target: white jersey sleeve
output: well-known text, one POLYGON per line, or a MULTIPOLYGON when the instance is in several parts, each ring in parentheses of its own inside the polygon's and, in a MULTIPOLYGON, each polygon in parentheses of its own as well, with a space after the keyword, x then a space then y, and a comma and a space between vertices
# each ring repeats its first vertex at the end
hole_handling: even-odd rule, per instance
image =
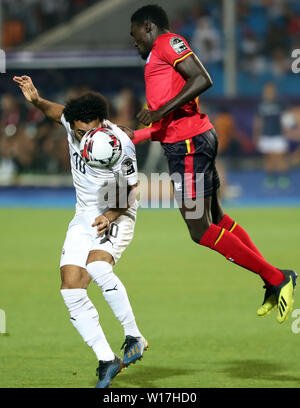
POLYGON ((126 179, 129 186, 132 186, 138 183, 138 174, 136 157, 134 148, 132 149, 130 145, 128 145, 123 159, 121 163, 121 172, 122 176, 126 179))
POLYGON ((62 114, 61 118, 61 122, 65 128, 67 132, 69 142, 74 142, 74 138, 73 131, 70 126, 70 123, 66 121, 64 114, 62 114))

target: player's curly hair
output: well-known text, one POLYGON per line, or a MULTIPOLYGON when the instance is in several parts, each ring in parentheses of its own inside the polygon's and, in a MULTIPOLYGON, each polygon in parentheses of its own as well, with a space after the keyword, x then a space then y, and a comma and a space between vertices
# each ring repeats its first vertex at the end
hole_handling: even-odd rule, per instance
POLYGON ((155 25, 161 29, 165 29, 169 30, 170 26, 169 21, 167 14, 163 8, 161 6, 157 5, 148 5, 143 7, 142 7, 135 12, 132 16, 131 19, 131 23, 135 23, 141 25, 146 21, 150 21, 155 24, 155 25))
POLYGON ((76 121, 79 120, 85 123, 89 123, 94 120, 98 119, 102 121, 108 118, 109 114, 109 105, 107 99, 102 95, 98 93, 94 92, 89 92, 79 97, 72 99, 67 102, 65 107, 63 113, 65 117, 66 121, 72 124, 76 121))

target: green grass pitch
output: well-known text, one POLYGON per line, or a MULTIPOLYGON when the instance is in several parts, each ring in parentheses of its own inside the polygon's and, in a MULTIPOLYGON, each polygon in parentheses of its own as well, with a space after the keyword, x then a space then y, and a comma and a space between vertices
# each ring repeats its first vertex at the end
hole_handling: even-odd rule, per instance
MULTIPOLYGON (((295 318, 290 317, 282 326, 276 322, 276 312, 265 318, 256 317, 256 311, 263 298, 263 283, 258 276, 227 261, 219 254, 198 246, 191 241, 182 219, 176 210, 139 210, 134 240, 114 269, 126 286, 140 329, 148 340, 150 346, 143 359, 115 378, 112 388, 222 387, 300 387, 300 361, 297 357, 300 335, 292 332, 292 326, 300 328, 295 318)), ((0 308, 6 312, 7 335, 0 334, 0 387, 44 387, 91 388, 95 386, 97 362, 92 350, 85 344, 70 322, 68 313, 60 294, 60 275, 58 267, 62 245, 68 224, 73 215, 73 210, 43 210, 1 209, 0 308)), ((255 243, 269 261, 276 266, 300 271, 299 244, 300 240, 299 229, 300 209, 228 209, 228 213, 247 229, 255 243)), ((105 302, 99 289, 91 283, 88 294, 99 311, 101 324, 114 351, 120 355, 123 341, 123 330, 105 302)), ((294 309, 300 308, 300 293, 296 292, 294 309)))

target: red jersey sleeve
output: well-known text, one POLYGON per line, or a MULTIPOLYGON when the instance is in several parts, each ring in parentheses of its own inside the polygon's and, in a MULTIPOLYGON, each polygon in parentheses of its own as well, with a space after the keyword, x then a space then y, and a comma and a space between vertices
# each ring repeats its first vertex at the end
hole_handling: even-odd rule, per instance
POLYGON ((174 67, 180 62, 187 58, 189 56, 193 54, 193 52, 184 38, 178 35, 174 34, 164 35, 158 37, 159 41, 157 43, 157 52, 159 55, 160 59, 168 63, 174 67))
POLYGON ((145 128, 134 131, 134 136, 132 140, 135 146, 143 141, 151 138, 151 127, 146 127, 148 128, 145 128))

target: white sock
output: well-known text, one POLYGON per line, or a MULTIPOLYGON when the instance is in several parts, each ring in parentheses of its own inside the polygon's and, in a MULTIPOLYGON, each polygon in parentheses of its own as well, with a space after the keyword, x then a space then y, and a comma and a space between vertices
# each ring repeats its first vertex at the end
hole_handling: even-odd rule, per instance
POLYGON ((88 297, 86 289, 62 289, 61 293, 65 303, 70 313, 70 321, 80 334, 85 342, 92 348, 96 355, 98 360, 109 361, 115 358, 114 354, 107 341, 99 322, 98 312, 88 297))
POLYGON ((110 306, 113 312, 123 326, 125 336, 130 335, 134 337, 140 337, 142 336, 136 324, 134 315, 124 286, 120 280, 113 272, 113 268, 108 262, 100 261, 89 263, 86 268, 93 280, 102 290, 103 296, 110 306))

